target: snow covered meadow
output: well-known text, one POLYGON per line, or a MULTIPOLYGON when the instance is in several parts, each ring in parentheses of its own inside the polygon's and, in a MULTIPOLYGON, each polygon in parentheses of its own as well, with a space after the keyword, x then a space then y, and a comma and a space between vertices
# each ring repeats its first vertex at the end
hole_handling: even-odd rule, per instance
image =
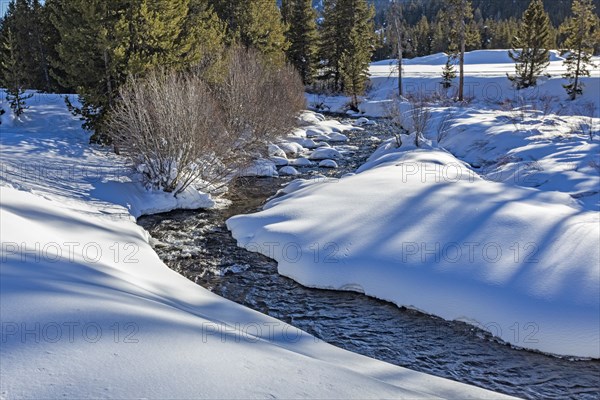
POLYGON ((0 278, 1 343, 0 348, 0 397, 4 399, 21 398, 293 398, 502 398, 499 394, 388 364, 335 348, 287 324, 225 300, 192 283, 164 265, 150 246, 148 234, 135 223, 135 216, 182 207, 211 207, 214 201, 191 188, 179 201, 165 194, 146 191, 124 163, 107 149, 87 145, 90 135, 81 130, 79 121, 68 113, 61 96, 36 94, 29 102, 30 107, 19 121, 6 114, 0 126, 0 234, 2 240, 0 278))
MULTIPOLYGON (((514 70, 505 50, 474 51, 466 55, 466 91, 470 101, 460 107, 439 98, 439 75, 446 55, 435 55, 406 61, 404 83, 406 95, 437 96, 430 104, 431 120, 420 148, 414 148, 414 135, 401 137, 403 145, 399 147, 396 139, 389 139, 356 174, 334 181, 297 181, 282 191, 282 195, 269 202, 261 213, 231 218, 227 223, 241 246, 278 260, 280 272, 307 286, 341 290, 353 290, 451 320, 462 320, 486 330, 512 345, 558 355, 600 358, 600 119, 600 72, 597 68, 585 81, 584 96, 571 103, 562 88, 562 58, 553 51, 548 73, 536 89, 514 91, 505 75, 514 70)), ((397 83, 394 62, 386 61, 371 65, 371 90, 360 106, 362 116, 380 117, 388 115, 390 109, 398 109, 402 124, 411 132, 410 102, 394 99, 397 83)), ((315 108, 344 113, 348 98, 310 95, 306 97, 315 108)))

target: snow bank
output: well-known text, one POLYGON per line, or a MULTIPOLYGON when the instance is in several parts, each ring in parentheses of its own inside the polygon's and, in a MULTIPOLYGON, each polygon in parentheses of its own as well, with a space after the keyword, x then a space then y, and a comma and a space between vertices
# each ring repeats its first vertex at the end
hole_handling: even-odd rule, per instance
MULTIPOLYGON (((543 115, 539 112, 526 113, 524 118, 514 116, 515 112, 467 109, 465 110, 456 109, 440 111, 452 115, 445 134, 440 144, 459 158, 479 168, 478 172, 485 175, 490 180, 540 189, 546 191, 557 191, 568 194, 577 199, 585 209, 600 211, 600 139, 597 135, 593 141, 580 129, 581 124, 588 123, 589 119, 576 116, 543 115)), ((594 126, 600 127, 600 119, 596 118, 591 121, 594 126)))
MULTIPOLYGON (((216 296, 167 268, 150 247, 148 234, 136 224, 133 215, 166 206, 164 200, 133 189, 131 173, 113 154, 87 146, 88 137, 79 127, 80 122, 68 114, 61 98, 41 94, 28 111, 26 120, 16 122, 9 130, 2 126, 0 153, 0 234, 2 241, 0 272, 0 306, 2 342, 0 349, 0 397, 5 398, 320 398, 501 398, 498 394, 387 364, 335 348, 286 324, 216 296)), ((200 204, 208 199, 186 192, 181 199, 200 204)))
POLYGON ((289 193, 268 203, 263 211, 252 215, 232 217, 227 223, 241 246, 277 260, 280 273, 310 287, 360 291, 372 296, 439 316, 449 320, 461 320, 485 329, 513 345, 554 354, 600 358, 600 268, 600 214, 583 210, 569 195, 558 193, 549 193, 483 180, 464 164, 446 152, 438 150, 396 151, 391 140, 355 175, 328 182, 304 182, 289 193))

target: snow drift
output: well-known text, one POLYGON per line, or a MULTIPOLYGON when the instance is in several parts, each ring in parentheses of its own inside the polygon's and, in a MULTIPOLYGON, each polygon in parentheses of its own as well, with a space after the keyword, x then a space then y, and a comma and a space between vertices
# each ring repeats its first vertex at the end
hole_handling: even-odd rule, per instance
POLYGON ((357 174, 332 182, 297 182, 286 190, 287 194, 269 202, 261 213, 230 218, 228 224, 240 246, 276 259, 281 273, 307 286, 334 289, 353 290, 452 320, 461 320, 477 326, 516 346, 554 354, 600 358, 600 248, 600 214, 583 210, 569 195, 524 188, 483 180, 462 162, 442 150, 395 150, 391 140, 357 174))

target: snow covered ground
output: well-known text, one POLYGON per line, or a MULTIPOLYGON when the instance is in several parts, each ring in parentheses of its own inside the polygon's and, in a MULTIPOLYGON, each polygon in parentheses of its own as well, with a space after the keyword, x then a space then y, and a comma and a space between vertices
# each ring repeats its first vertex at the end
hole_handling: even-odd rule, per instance
POLYGON ((179 207, 211 206, 212 200, 192 189, 181 202, 142 189, 125 165, 107 151, 87 146, 88 137, 79 127, 79 122, 69 115, 60 97, 49 95, 35 95, 22 122, 5 115, 0 130, 0 233, 1 237, 0 298, 1 335, 0 352, 0 398, 287 398, 503 398, 499 394, 419 373, 340 350, 286 324, 223 299, 199 287, 166 267, 150 247, 148 234, 135 223, 134 216, 179 207))
MULTIPOLYGON (((261 213, 231 218, 227 223, 241 246, 278 260, 280 272, 307 286, 357 291, 452 320, 465 321, 489 331, 501 339, 516 346, 559 355, 600 358, 600 118, 600 71, 585 79, 585 95, 572 103, 565 96, 561 57, 553 51, 549 71, 554 76, 542 79, 538 88, 519 92, 512 90, 506 75, 515 69, 504 51, 478 51, 467 54, 467 95, 473 99, 460 107, 450 102, 431 102, 431 122, 425 133, 426 145, 420 149, 413 148, 414 137, 403 136, 401 149, 391 139, 355 174, 333 182, 295 181, 287 187, 283 196, 269 202, 261 213)), ((389 61, 372 64, 372 89, 359 107, 365 116, 383 116, 390 111, 397 83, 389 61)), ((435 55, 407 61, 405 71, 406 94, 431 96, 438 90, 444 55, 435 55)), ((347 97, 326 98, 307 95, 310 102, 342 113, 347 97)), ((412 130, 410 102, 401 100, 397 106, 402 124, 412 130)))

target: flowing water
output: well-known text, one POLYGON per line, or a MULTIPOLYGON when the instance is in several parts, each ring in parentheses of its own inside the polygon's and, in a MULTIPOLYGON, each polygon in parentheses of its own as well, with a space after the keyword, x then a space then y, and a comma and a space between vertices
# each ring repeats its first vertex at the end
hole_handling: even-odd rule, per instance
MULTIPOLYGON (((275 261, 239 248, 225 226, 226 219, 234 215, 256 211, 290 179, 281 178, 245 178, 237 181, 227 197, 234 203, 226 209, 175 212, 143 217, 138 221, 153 237, 155 250, 167 265, 193 281, 219 295, 295 326, 333 345, 397 365, 516 396, 534 399, 600 399, 600 360, 572 360, 516 349, 497 341, 487 333, 461 322, 450 322, 368 297, 358 293, 322 290, 307 288, 278 274, 275 261)), ((319 173, 337 177, 360 166, 378 145, 374 137, 385 138, 385 133, 374 126, 363 132, 348 132, 350 141, 341 146, 333 145, 346 154, 337 170, 310 168, 300 169, 305 179, 319 173)))

